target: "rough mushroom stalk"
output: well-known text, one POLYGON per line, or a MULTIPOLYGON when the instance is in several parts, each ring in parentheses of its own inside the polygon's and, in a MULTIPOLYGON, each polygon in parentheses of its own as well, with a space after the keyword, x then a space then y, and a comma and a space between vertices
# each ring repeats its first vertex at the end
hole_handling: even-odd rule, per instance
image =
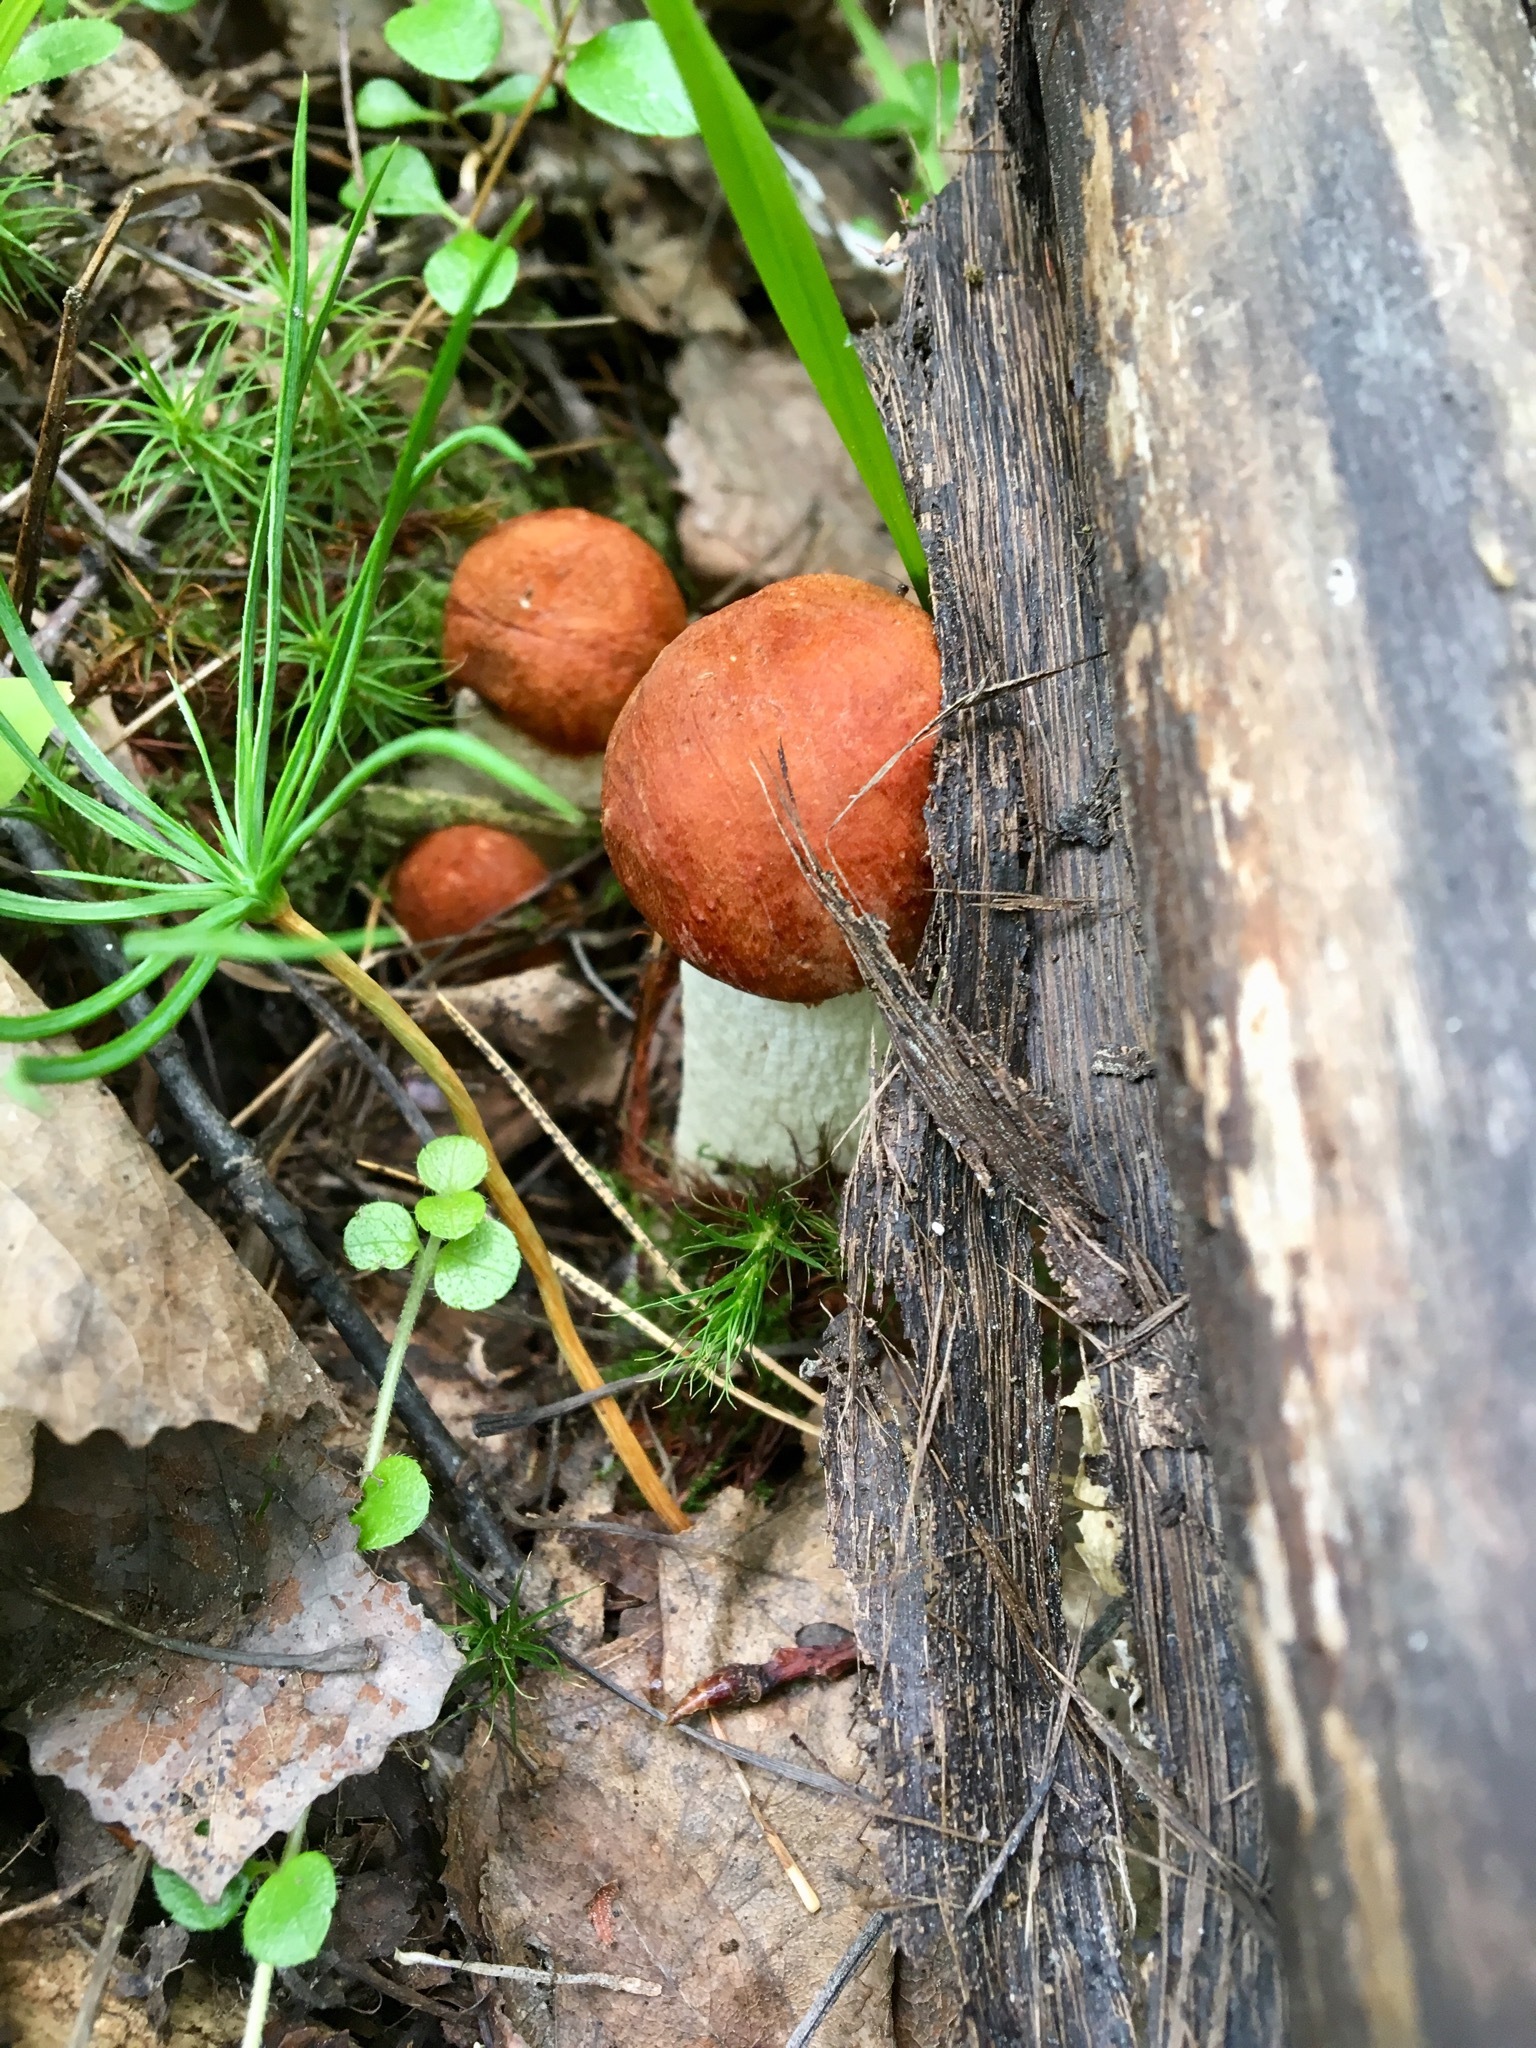
POLYGON ((682 1089, 674 1140, 675 1157, 681 1167, 717 1174, 733 1166, 770 1172, 783 1181, 823 1162, 846 1171, 856 1146, 868 1098, 872 1058, 884 1049, 888 1038, 873 998, 863 989, 813 1005, 778 1001, 731 987, 683 961, 680 978, 684 1033, 682 1089))
POLYGON ((868 1094, 871 1055, 884 1043, 878 1018, 843 939, 802 876, 773 805, 781 756, 809 847, 838 872, 859 905, 886 924, 896 954, 910 961, 921 938, 931 893, 924 814, 939 693, 939 661, 930 621, 916 606, 846 576, 816 575, 789 579, 696 622, 663 650, 613 726, 604 781, 603 832, 615 870, 634 903, 682 959, 683 1092, 675 1143, 679 1165, 728 1179, 731 1167, 788 1178, 823 1163, 846 1164, 868 1094))

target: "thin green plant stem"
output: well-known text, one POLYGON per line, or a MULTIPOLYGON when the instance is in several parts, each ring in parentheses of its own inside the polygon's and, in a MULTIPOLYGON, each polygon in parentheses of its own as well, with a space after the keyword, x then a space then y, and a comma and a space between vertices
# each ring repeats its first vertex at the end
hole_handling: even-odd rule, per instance
MULTIPOLYGON (((267 1963, 257 1963, 240 2048, 261 2048, 276 1967, 267 1963)), ((309 1811, 306 1807, 287 1837, 279 1864, 286 1864, 299 1854, 303 1846, 309 1811)))
POLYGON ((382 1457, 396 1391, 412 1334, 441 1249, 441 1239, 429 1234, 416 1260, 378 1390, 372 1426, 362 1468, 362 1476, 365 1481, 374 1471, 382 1457))
MULTIPOLYGON (((341 951, 318 953, 317 960, 394 1038, 444 1094, 460 1131, 481 1143, 491 1164, 485 1180, 492 1204, 514 1235, 534 1281, 559 1352, 581 1388, 602 1389, 605 1380, 583 1346, 548 1247, 500 1163, 472 1096, 452 1065, 394 997, 341 951)), ((593 1410, 641 1494, 670 1531, 681 1534, 691 1523, 667 1487, 616 1402, 605 1395, 593 1410)), ((278 932, 324 942, 324 935, 287 905, 271 917, 278 932)))

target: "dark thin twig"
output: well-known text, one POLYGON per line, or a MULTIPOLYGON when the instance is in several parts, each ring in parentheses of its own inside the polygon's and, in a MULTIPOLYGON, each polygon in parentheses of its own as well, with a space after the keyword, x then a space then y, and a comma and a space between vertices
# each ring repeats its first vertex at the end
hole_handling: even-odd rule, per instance
POLYGON ((312 1653, 253 1650, 237 1646, 221 1649, 191 1641, 159 1635, 130 1624, 113 1615, 78 1604, 30 1579, 25 1581, 26 1594, 56 1608, 76 1614, 92 1622, 128 1636, 155 1649, 202 1661, 242 1667, 323 1673, 328 1675, 362 1673, 376 1669, 380 1659, 377 1646, 370 1641, 312 1653))
POLYGON ((46 527, 47 505, 61 456, 81 320, 86 305, 140 191, 134 186, 125 194, 111 216, 79 279, 65 291, 56 349, 11 579, 11 593, 24 628, 30 623, 46 527))
POLYGON ((98 2014, 128 1922, 151 1861, 151 1851, 141 1846, 135 1849, 124 1865, 114 1890, 102 1936, 69 2039, 68 2048, 88 2048, 98 2014))
POLYGON ((429 1119, 388 1065, 347 1020, 307 979, 287 962, 274 961, 267 964, 335 1038, 346 1045, 387 1096, 415 1136, 425 1145, 437 1136, 429 1119))
MULTIPOLYGON (((64 468, 58 467, 52 480, 71 500, 95 529, 123 556, 141 570, 152 571, 160 567, 159 555, 154 546, 145 540, 136 522, 154 514, 163 506, 164 498, 152 500, 129 520, 119 519, 104 512, 87 491, 64 468)), ((0 412, 0 419, 27 453, 36 458, 40 444, 11 412, 0 412)))
POLYGON ((475 1416, 472 1426, 476 1438, 490 1437, 533 1426, 577 1412, 605 1398, 617 1397, 679 1371, 678 1363, 671 1362, 541 1406, 522 1410, 492 1411, 475 1416))
POLYGON ((820 2029, 844 1990, 875 1948, 891 1917, 889 1909, 879 1909, 870 1916, 834 1968, 822 1989, 786 2044, 786 2048, 806 2048, 820 2029))
MULTIPOLYGON (((217 1183, 227 1188, 241 1215, 257 1223, 283 1259, 296 1283, 321 1309, 369 1378, 378 1385, 388 1358, 389 1345, 310 1238, 301 1213, 276 1186, 253 1146, 220 1116, 189 1063, 183 1043, 175 1032, 167 1034, 147 1055, 217 1183)), ((456 1501, 459 1514, 488 1565, 497 1573, 515 1574, 519 1562, 508 1543, 498 1517, 475 1480, 465 1475, 465 1456, 407 1370, 401 1376, 394 1409, 435 1482, 456 1501)), ((33 872, 66 868, 64 857, 43 832, 23 819, 6 819, 5 828, 20 857, 33 872)), ((74 934, 102 982, 119 978, 127 968, 119 945, 102 926, 81 926, 74 934)), ((139 995, 120 1005, 120 1014, 135 1023, 149 1011, 149 999, 139 995)), ((81 892, 62 880, 37 881, 42 892, 77 897, 81 892)))

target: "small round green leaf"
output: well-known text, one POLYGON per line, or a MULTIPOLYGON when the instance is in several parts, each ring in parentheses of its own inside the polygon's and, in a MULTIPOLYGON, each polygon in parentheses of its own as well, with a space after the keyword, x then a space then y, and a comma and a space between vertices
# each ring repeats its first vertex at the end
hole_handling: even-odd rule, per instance
POLYGON ((478 1186, 489 1170, 490 1162, 484 1148, 478 1140, 460 1135, 450 1135, 430 1141, 419 1153, 416 1164, 417 1175, 428 1189, 440 1195, 468 1191, 478 1186))
POLYGON ((356 96, 355 113, 360 126, 373 129, 391 128, 415 123, 440 121, 444 116, 418 102, 403 86, 390 79, 373 79, 364 84, 356 96))
POLYGON ((415 1208, 415 1217, 420 1229, 444 1240, 453 1241, 469 1236, 486 1216, 486 1205, 483 1196, 474 1191, 460 1191, 455 1193, 428 1195, 419 1200, 415 1208))
POLYGON ((350 1517, 358 1532, 358 1548, 365 1551, 380 1549, 401 1541, 417 1530, 429 1511, 431 1500, 430 1486, 420 1466, 408 1455, 394 1455, 382 1459, 364 1483, 362 1497, 350 1517))
POLYGON ((324 1945, 336 1899, 336 1876, 328 1857, 318 1850, 305 1851, 279 1866, 258 1890, 246 1914, 243 1931, 246 1949, 255 1960, 282 1969, 313 1960, 324 1945))
POLYGON ((149 11, 166 15, 173 15, 190 12, 193 7, 198 4, 198 0, 137 0, 137 3, 149 11))
POLYGON ((250 1880, 242 1871, 232 1878, 217 1901, 210 1905, 180 1876, 157 1865, 152 1872, 152 1885, 161 1908, 171 1920, 193 1932, 212 1931, 226 1926, 238 1915, 250 1894, 250 1880))
MULTIPOLYGON (((423 279, 434 301, 447 313, 455 316, 469 299, 485 272, 492 253, 493 243, 473 229, 465 229, 436 251, 424 266, 423 279)), ((509 248, 500 251, 480 288, 476 311, 487 312, 505 303, 516 283, 519 269, 518 252, 509 248)))
POLYGON ((498 57, 504 28, 494 0, 417 0, 392 16, 383 26, 386 43, 406 62, 429 76, 466 82, 480 77, 498 57))
POLYGON ((679 138, 697 134, 698 124, 686 88, 660 28, 652 20, 621 23, 604 30, 579 47, 567 62, 565 84, 571 98, 599 119, 632 133, 663 138, 679 138))
POLYGON ((45 24, 30 31, 0 73, 0 98, 7 97, 42 82, 62 78, 98 63, 113 54, 123 40, 123 31, 112 23, 98 19, 71 18, 45 24))
MULTIPOLYGON (((538 79, 529 73, 513 73, 504 77, 483 93, 459 106, 457 111, 460 116, 473 114, 482 115, 502 114, 511 117, 521 113, 538 84, 538 79)), ((553 110, 558 104, 558 95, 553 86, 546 86, 535 107, 536 112, 553 110)))
POLYGON ((359 1209, 345 1226, 344 1245, 349 1262, 360 1272, 403 1269, 411 1264, 422 1247, 409 1211, 402 1205, 390 1202, 373 1202, 359 1209))
POLYGON ((512 1232, 497 1219, 487 1217, 470 1235, 444 1245, 437 1260, 433 1283, 438 1297, 446 1306, 465 1311, 477 1311, 494 1305, 511 1289, 521 1268, 521 1255, 512 1232))
POLYGON ((390 157, 374 201, 374 212, 382 217, 413 217, 443 213, 455 218, 443 198, 431 163, 423 151, 410 145, 385 144, 366 151, 363 157, 364 183, 360 188, 355 178, 346 180, 340 195, 342 204, 354 209, 359 205, 379 164, 390 157))

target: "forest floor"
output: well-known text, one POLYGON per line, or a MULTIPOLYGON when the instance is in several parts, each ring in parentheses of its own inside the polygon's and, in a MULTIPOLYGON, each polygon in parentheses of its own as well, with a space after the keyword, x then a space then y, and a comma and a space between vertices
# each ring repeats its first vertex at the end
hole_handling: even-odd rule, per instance
MULTIPOLYGON (((816 1382, 799 1378, 840 1306, 831 1181, 768 1197, 702 1195, 672 1172, 668 1136, 681 1067, 675 967, 621 893, 593 825, 561 828, 458 772, 403 768, 346 806, 289 879, 296 908, 327 930, 388 926, 390 870, 425 831, 467 820, 527 830, 553 872, 536 898, 445 947, 378 942, 371 963, 463 1074, 514 1186, 566 1271, 582 1339, 614 1381, 681 1353, 724 1365, 756 1408, 690 1371, 626 1394, 623 1411, 695 1527, 668 1536, 616 1462, 590 1408, 480 1436, 476 1418, 547 1407, 573 1391, 528 1276, 488 1312, 427 1311, 405 1359, 522 1570, 510 1624, 452 1491, 364 1586, 330 1540, 359 1465, 373 1390, 339 1335, 201 1153, 201 1139, 141 1058, 55 1116, 0 1110, 13 1275, 0 1347, 0 1437, 12 1469, 1 1536, 0 2042, 71 2043, 98 1953, 109 1963, 97 2042, 235 2042, 251 1980, 238 1930, 181 1927, 134 1860, 146 1813, 196 1836, 188 1757, 206 1755, 257 1859, 276 1854, 300 1782, 341 1889, 320 1956, 280 1972, 264 2038, 275 2048, 783 2042, 882 1898, 869 1674, 849 1670, 753 1699, 750 1681, 724 1680, 693 1741, 658 1715, 711 1673, 794 1645, 834 1647, 852 1620, 824 1529, 816 1382), (111 1625, 202 1641, 287 1599, 397 1630, 428 1614, 466 1655, 433 1718, 365 1681, 338 1710, 323 1680, 171 1661, 111 1625), (717 1336, 755 1258, 751 1335, 778 1375, 717 1336), (67 1363, 42 1401, 11 1384, 50 1342, 67 1363), (301 1767, 263 1751, 263 1732, 304 1713, 301 1767), (521 1982, 399 1959, 420 1954, 521 1968, 521 1982), (629 1225, 637 1221, 687 1281, 681 1296, 629 1225)), ((516 290, 477 322, 441 426, 498 425, 532 463, 469 446, 435 476, 400 529, 337 759, 466 715, 439 648, 446 583, 467 545, 516 513, 575 504, 628 524, 665 556, 695 616, 787 573, 832 568, 898 588, 892 546, 767 306, 698 140, 655 141, 600 123, 561 93, 497 168, 508 115, 461 111, 486 85, 409 80, 365 9, 348 44, 352 88, 407 82, 433 117, 398 130, 435 173, 439 205, 382 219, 358 252, 300 431, 289 520, 283 692, 297 715, 322 663, 445 318, 423 291, 422 269, 471 208, 488 234, 528 199, 516 290)), ((193 697, 217 773, 232 745, 235 650, 280 341, 280 249, 302 79, 309 78, 311 256, 336 247, 358 144, 329 6, 204 0, 187 13, 128 7, 114 58, 0 106, 0 552, 13 563, 63 297, 125 191, 138 192, 82 326, 35 607, 41 642, 110 759, 181 818, 208 815, 208 784, 172 691, 193 697)), ((182 1027, 195 1077, 336 1266, 357 1205, 419 1193, 402 1096, 440 1133, 453 1129, 443 1096, 358 1012, 346 1020, 394 1081, 391 1089, 315 1014, 316 970, 226 964, 182 1027)), ((899 228, 913 169, 904 144, 829 133, 872 94, 837 11, 787 1, 711 17, 740 75, 782 126, 797 188, 854 328, 892 316, 901 291, 899 228)), ((65 928, 6 921, 7 1008, 82 1000, 97 984, 65 928)), ((890 2039, 889 1962, 879 1950, 817 2039, 874 2044, 890 2039)), ((122 853, 35 786, 25 801, 77 870, 125 874, 122 853)), ((499 71, 539 75, 549 45, 536 17, 511 5, 499 71)), ((348 1283, 385 1339, 401 1310, 403 1274, 348 1283)), ((900 63, 926 57, 920 7, 882 27, 900 63)))

